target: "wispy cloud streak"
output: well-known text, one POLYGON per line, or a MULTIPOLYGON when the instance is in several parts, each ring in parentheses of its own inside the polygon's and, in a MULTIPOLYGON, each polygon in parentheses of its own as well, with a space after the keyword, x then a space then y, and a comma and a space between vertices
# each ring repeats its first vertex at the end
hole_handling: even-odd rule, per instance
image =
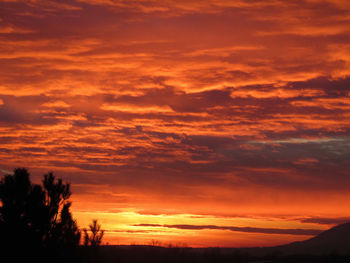
POLYGON ((173 228, 185 230, 225 230, 252 233, 277 234, 298 235, 315 235, 320 234, 324 230, 310 229, 287 229, 269 228, 265 228, 243 227, 227 226, 205 225, 170 225, 148 224, 138 224, 133 226, 148 227, 158 227, 173 228))

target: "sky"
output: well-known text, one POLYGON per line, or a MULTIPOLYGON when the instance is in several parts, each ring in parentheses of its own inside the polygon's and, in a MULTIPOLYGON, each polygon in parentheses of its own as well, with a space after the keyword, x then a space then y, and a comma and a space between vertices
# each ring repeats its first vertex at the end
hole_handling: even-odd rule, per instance
POLYGON ((309 238, 337 224, 350 220, 350 0, 238 0, 234 1, 220 0, 71 0, 67 1, 31 0, 0 0, 0 172, 5 175, 17 167, 28 167, 34 182, 40 182, 44 173, 50 171, 72 184, 73 215, 82 229, 97 218, 106 232, 103 242, 111 244, 169 244, 195 246, 232 246, 239 247, 276 245, 309 238))

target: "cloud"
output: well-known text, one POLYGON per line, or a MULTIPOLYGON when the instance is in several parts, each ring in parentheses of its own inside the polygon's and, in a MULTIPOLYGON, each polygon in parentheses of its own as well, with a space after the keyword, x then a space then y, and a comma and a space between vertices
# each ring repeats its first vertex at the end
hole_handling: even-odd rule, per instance
POLYGON ((350 217, 331 218, 314 217, 310 217, 312 218, 304 218, 299 220, 303 223, 311 223, 325 225, 336 225, 350 222, 350 217))
POLYGON ((275 234, 298 235, 315 235, 320 234, 324 230, 310 229, 288 229, 266 228, 243 227, 227 226, 205 225, 176 225, 144 224, 137 224, 133 226, 146 227, 158 227, 173 228, 185 230, 227 230, 235 232, 237 231, 240 232, 254 233, 275 234))
MULTIPOLYGON (((329 218, 336 213, 341 217, 348 218, 345 206, 350 180, 348 174, 349 169, 350 59, 349 5, 344 1, 230 1, 138 1, 84 0, 58 3, 54 1, 3 1, 0 13, 0 43, 2 50, 0 57, 0 168, 11 170, 19 164, 32 167, 39 173, 53 170, 67 175, 72 182, 80 184, 107 184, 125 193, 143 193, 141 200, 109 198, 138 210, 161 210, 186 204, 186 210, 207 213, 209 209, 219 215, 227 211, 273 213, 277 211, 299 213, 301 218, 329 218)), ((77 195, 85 193, 81 188, 77 188, 77 195)), ((104 194, 105 201, 109 206, 108 194, 104 194)))

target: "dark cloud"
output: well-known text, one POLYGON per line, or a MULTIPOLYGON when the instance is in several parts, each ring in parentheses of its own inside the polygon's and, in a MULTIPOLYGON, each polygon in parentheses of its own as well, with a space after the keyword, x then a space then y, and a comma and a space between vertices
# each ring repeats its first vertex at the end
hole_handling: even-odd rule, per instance
MULTIPOLYGON (((324 76, 317 78, 306 81, 301 81, 290 83, 289 85, 291 89, 311 89, 323 91, 326 95, 326 97, 335 98, 343 97, 343 96, 347 97, 350 95, 348 95, 350 91, 350 78, 348 77, 341 78, 337 79, 331 79, 324 76)), ((324 97, 323 95, 315 97, 324 97)))
POLYGON ((315 235, 320 234, 324 230, 310 229, 288 229, 266 228, 243 227, 226 226, 206 225, 171 225, 163 224, 165 225, 155 224, 138 224, 133 226, 148 227, 158 227, 173 228, 187 230, 224 230, 252 233, 277 234, 298 235, 315 235))
POLYGON ((311 223, 325 225, 335 225, 342 224, 350 222, 350 217, 332 218, 313 217, 312 217, 310 218, 306 218, 300 219, 300 222, 305 223, 311 223))

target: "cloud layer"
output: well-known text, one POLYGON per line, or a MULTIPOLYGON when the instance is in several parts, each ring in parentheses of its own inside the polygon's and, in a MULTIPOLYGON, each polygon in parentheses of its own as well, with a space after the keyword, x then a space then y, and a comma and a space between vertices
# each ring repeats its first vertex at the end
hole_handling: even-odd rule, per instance
POLYGON ((249 1, 182 1, 124 0, 30 1, 8 0, 0 2, 0 169, 7 171, 19 166, 30 167, 36 177, 50 169, 72 182, 76 197, 75 206, 77 211, 86 210, 89 205, 86 200, 91 200, 90 210, 111 211, 116 208, 180 213, 221 215, 230 211, 248 215, 261 214, 288 219, 305 218, 304 224, 335 224, 334 218, 349 218, 345 203, 349 201, 350 141, 350 6, 347 0, 249 1))

